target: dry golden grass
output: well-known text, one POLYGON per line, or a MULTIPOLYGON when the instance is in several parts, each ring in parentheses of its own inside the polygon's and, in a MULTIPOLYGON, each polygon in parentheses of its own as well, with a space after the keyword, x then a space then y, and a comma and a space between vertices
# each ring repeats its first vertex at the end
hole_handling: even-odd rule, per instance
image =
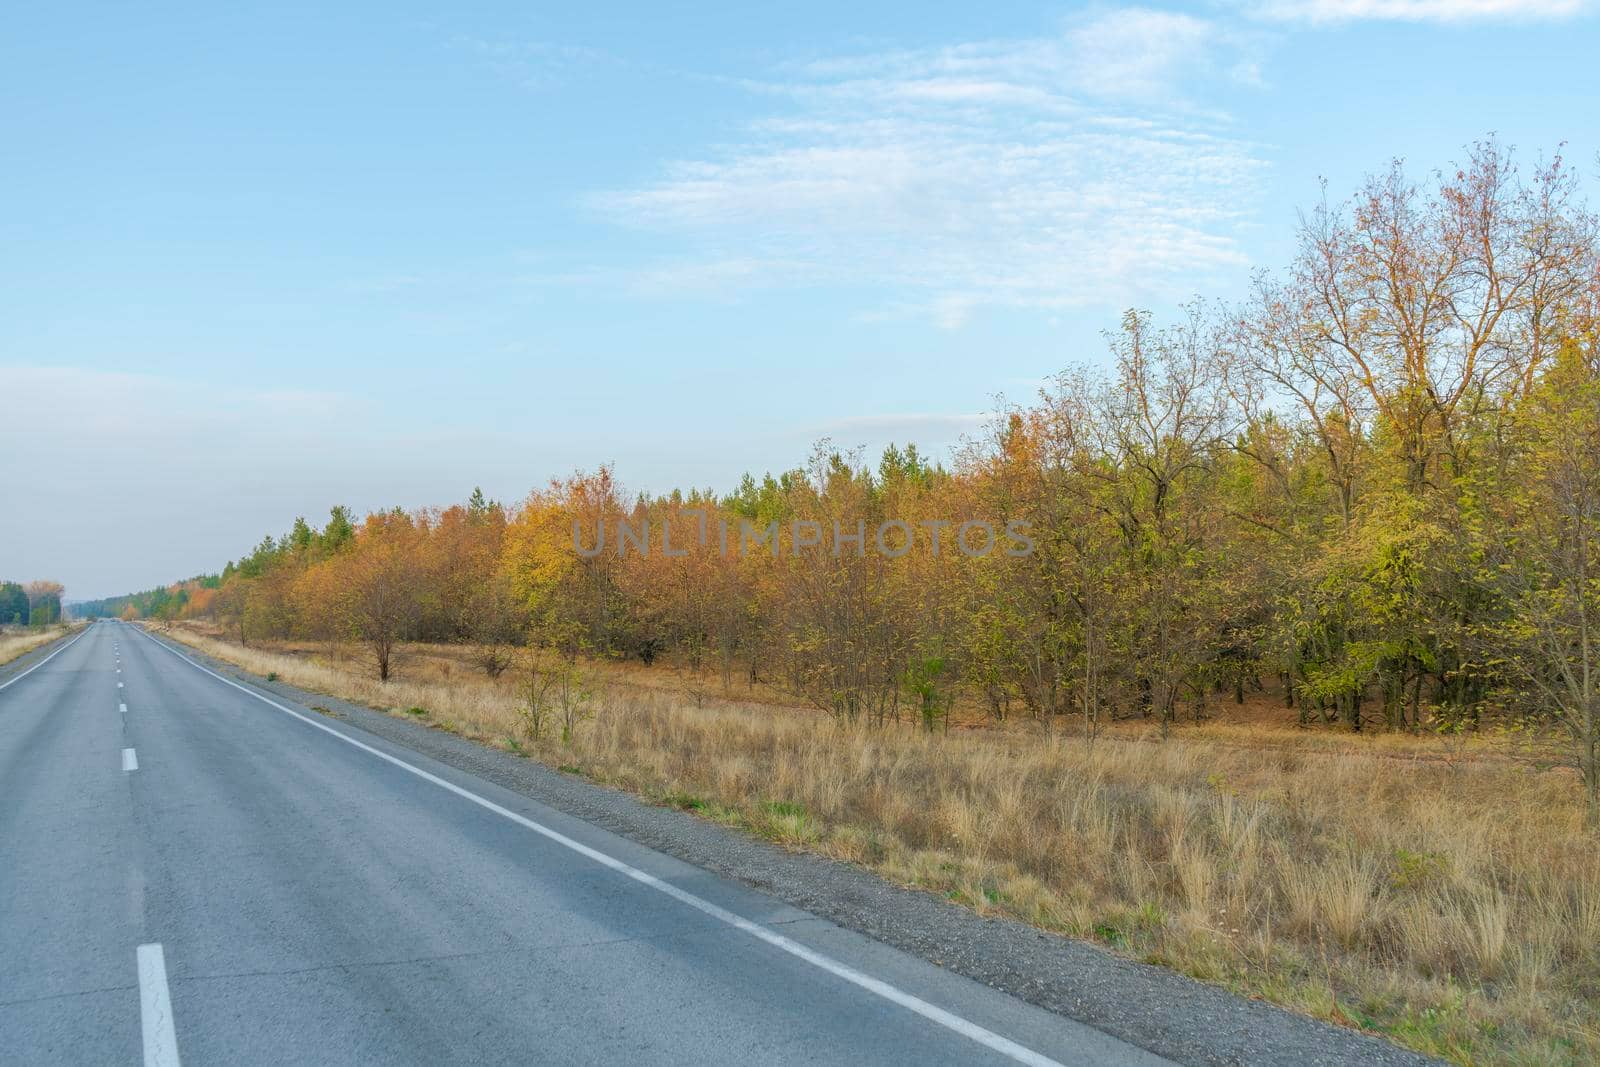
POLYGON ((410 649, 405 676, 380 685, 359 661, 240 648, 190 629, 176 635, 205 652, 284 681, 384 709, 422 708, 433 723, 798 847, 862 864, 896 881, 940 893, 985 913, 1005 914, 1321 1017, 1387 1034, 1403 1044, 1467 1064, 1600 1062, 1600 848, 1583 827, 1580 799, 1571 773, 1485 746, 1413 738, 1309 742, 1285 730, 1253 745, 1250 730, 1196 728, 1166 742, 1115 731, 1090 746, 1069 732, 957 730, 948 737, 835 725, 820 715, 646 686, 611 685, 571 742, 528 735, 513 678, 492 683, 444 650, 410 649))
POLYGON ((72 628, 66 624, 37 628, 0 628, 0 665, 4 665, 61 636, 72 628))

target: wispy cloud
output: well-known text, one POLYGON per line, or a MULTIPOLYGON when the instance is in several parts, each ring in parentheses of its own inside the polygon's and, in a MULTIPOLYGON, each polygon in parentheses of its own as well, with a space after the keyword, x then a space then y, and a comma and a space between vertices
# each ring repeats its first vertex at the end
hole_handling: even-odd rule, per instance
POLYGON ((1244 5, 1250 14, 1277 21, 1321 23, 1336 23, 1363 20, 1426 22, 1461 22, 1491 20, 1557 20, 1584 14, 1592 8, 1592 0, 1262 0, 1244 5))
POLYGON ((667 288, 674 270, 693 280, 682 287, 766 285, 774 268, 784 284, 841 284, 892 290, 883 300, 889 311, 911 307, 952 328, 985 306, 1056 307, 1191 293, 1214 271, 1238 267, 1244 260, 1234 236, 1264 165, 1252 144, 1235 137, 1225 115, 1202 105, 1207 87, 1253 80, 1253 43, 1193 16, 1133 9, 1076 21, 1050 39, 990 42, 800 62, 746 88, 783 102, 785 109, 745 125, 737 139, 705 157, 674 162, 651 184, 595 195, 591 206, 609 218, 678 235, 686 253, 641 271, 651 287, 667 288))
MULTIPOLYGON (((964 43, 937 49, 904 50, 819 60, 793 65, 790 70, 816 83, 813 90, 828 93, 858 89, 889 92, 902 98, 1030 105, 1070 103, 1065 93, 1088 98, 1161 98, 1171 104, 1173 95, 1198 80, 1233 76, 1240 58, 1249 56, 1257 46, 1256 38, 1235 28, 1188 14, 1132 7, 1105 11, 1068 21, 1058 35, 1045 38, 964 43)), ((779 91, 807 93, 806 85, 787 83, 779 91)))
POLYGON ((602 50, 580 45, 553 42, 489 40, 468 36, 457 36, 453 41, 454 46, 478 57, 481 62, 500 76, 524 88, 541 89, 566 81, 576 73, 599 67, 611 66, 620 62, 616 56, 602 50))

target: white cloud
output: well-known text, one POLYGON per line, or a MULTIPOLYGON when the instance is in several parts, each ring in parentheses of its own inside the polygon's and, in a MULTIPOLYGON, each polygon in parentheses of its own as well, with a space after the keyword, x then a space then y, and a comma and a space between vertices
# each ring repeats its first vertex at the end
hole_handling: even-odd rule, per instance
POLYGON ((935 49, 905 50, 815 61, 791 67, 802 81, 777 87, 779 92, 806 92, 807 86, 824 93, 858 90, 889 93, 908 99, 945 99, 978 103, 1067 104, 1065 93, 1097 98, 1169 96, 1193 78, 1228 74, 1228 65, 1219 61, 1254 48, 1251 38, 1212 22, 1188 14, 1122 7, 1067 22, 1059 35, 1048 38, 975 42, 935 49))
POLYGON ((1264 0, 1246 6, 1251 14, 1272 20, 1332 23, 1365 20, 1456 22, 1479 20, 1547 20, 1569 18, 1586 12, 1591 6, 1590 0, 1264 0))
POLYGON ((1210 23, 1185 14, 1132 9, 1109 13, 1077 28, 1068 35, 1068 44, 1075 60, 1073 79, 1084 89, 1108 94, 1146 97, 1170 91, 1180 78, 1206 66, 1221 33, 1210 23))
POLYGON ((1244 259, 1234 238, 1264 165, 1251 145, 1233 136, 1227 118, 1193 103, 1189 85, 1249 82, 1255 69, 1249 43, 1193 16, 1131 9, 1070 23, 1059 37, 875 54, 790 65, 781 79, 746 86, 789 105, 785 111, 748 124, 736 141, 704 156, 672 163, 654 183, 596 195, 591 206, 608 217, 678 235, 687 252, 638 273, 647 288, 668 289, 673 272, 684 272, 683 288, 813 283, 887 288, 890 308, 915 307, 938 324, 955 329, 984 306, 1055 307, 1188 294, 1205 287, 1207 273, 1240 267, 1244 259))

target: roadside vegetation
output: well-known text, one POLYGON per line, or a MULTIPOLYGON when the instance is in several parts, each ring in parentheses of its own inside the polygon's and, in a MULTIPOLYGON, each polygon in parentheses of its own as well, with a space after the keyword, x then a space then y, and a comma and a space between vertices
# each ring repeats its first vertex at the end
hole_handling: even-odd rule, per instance
POLYGON ((23 583, 0 580, 0 665, 4 665, 66 633, 70 627, 63 621, 62 596, 65 588, 57 582, 40 580, 23 583))
POLYGON ((1600 1059, 1600 861, 1571 772, 1526 739, 1383 738, 1296 729, 1219 721, 1181 725, 1167 738, 1135 720, 1109 727, 1095 740, 1033 721, 980 725, 981 708, 959 714, 949 734, 831 720, 813 708, 716 695, 715 678, 614 663, 584 665, 576 729, 564 730, 561 701, 529 704, 543 668, 520 655, 496 680, 483 675, 473 647, 407 646, 389 683, 376 680, 366 657, 345 646, 298 641, 243 647, 208 626, 179 623, 167 635, 260 675, 416 719, 798 848, 853 862, 986 913, 1006 915, 1327 1019, 1385 1034, 1406 1045, 1464 1063, 1578 1063, 1600 1059))
POLYGON ((1397 165, 1303 217, 1293 261, 1236 307, 1198 303, 1169 325, 1132 310, 1109 336, 1110 360, 1066 370, 1026 404, 1008 404, 945 465, 896 446, 873 462, 825 443, 793 471, 745 479, 736 491, 629 496, 605 468, 559 480, 509 508, 476 492, 463 506, 357 515, 337 507, 320 529, 302 519, 216 574, 81 608, 84 613, 200 624, 176 631, 212 653, 289 682, 404 713, 950 895, 1471 1063, 1599 1060, 1600 626, 1600 235, 1561 158, 1524 172, 1492 141, 1446 172, 1416 180, 1397 165))
POLYGON ((72 627, 68 624, 55 624, 32 627, 0 626, 0 667, 70 632, 72 627))

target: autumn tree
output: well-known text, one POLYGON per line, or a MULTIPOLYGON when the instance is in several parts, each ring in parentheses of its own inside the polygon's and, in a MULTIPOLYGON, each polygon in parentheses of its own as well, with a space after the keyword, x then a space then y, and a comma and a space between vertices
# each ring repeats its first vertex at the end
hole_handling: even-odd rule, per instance
POLYGON ((1220 617, 1230 606, 1220 580, 1221 540, 1214 527, 1220 517, 1214 494, 1214 463, 1234 427, 1235 412, 1223 384, 1227 376, 1223 343, 1215 328, 1196 308, 1181 323, 1163 330, 1153 329, 1147 316, 1129 312, 1120 333, 1111 339, 1117 374, 1098 400, 1104 464, 1098 475, 1120 534, 1127 567, 1123 595, 1138 598, 1131 631, 1141 705, 1155 714, 1166 732, 1186 687, 1197 699, 1203 697, 1201 674, 1211 652, 1220 617))
POLYGON ((250 595, 249 579, 231 576, 229 580, 220 588, 211 605, 212 614, 222 625, 226 631, 231 632, 242 646, 247 645, 247 632, 245 626, 250 595))
POLYGON ((24 588, 29 602, 28 621, 31 626, 44 626, 53 625, 62 619, 62 596, 65 587, 57 582, 46 580, 36 580, 26 583, 24 588))
POLYGON ((389 680, 395 651, 401 642, 412 637, 422 608, 418 585, 421 572, 417 560, 418 528, 412 517, 398 510, 371 514, 357 531, 351 549, 338 558, 339 603, 342 617, 354 636, 369 646, 381 681, 389 680))
MULTIPOLYGON (((340 507, 320 529, 299 518, 215 575, 82 606, 85 613, 214 618, 241 641, 291 637, 365 641, 386 678, 399 643, 413 639, 470 644, 491 676, 526 654, 534 709, 596 657, 658 662, 781 687, 844 720, 936 722, 951 706, 976 706, 998 720, 1018 709, 1052 726, 1071 712, 1091 739, 1108 718, 1153 716, 1165 733, 1186 709, 1200 716, 1215 693, 1238 703, 1273 678, 1304 726, 1475 729, 1486 714, 1560 726, 1571 733, 1590 797, 1595 795, 1594 579, 1596 440, 1597 225, 1561 158, 1524 170, 1494 141, 1470 147, 1463 165, 1420 177, 1394 163, 1341 202, 1324 200, 1304 217, 1287 271, 1261 275, 1245 303, 1225 311, 1197 304, 1166 325, 1132 309, 1109 339, 1111 359, 1068 369, 1028 404, 1008 405, 943 468, 909 446, 890 446, 874 463, 824 442, 797 468, 746 477, 726 496, 699 489, 627 497, 608 468, 555 481, 508 508, 475 491, 463 506, 375 514, 359 525, 340 507), (1027 551, 959 552, 955 540, 967 523, 1027 529, 1027 551)), ((0 620, 53 615, 27 589, 22 608, 0 587, 0 620)))
POLYGON ((532 494, 507 528, 502 566, 510 587, 526 612, 536 642, 556 642, 572 656, 582 647, 604 654, 622 651, 628 613, 625 596, 618 582, 618 522, 626 515, 609 468, 602 468, 596 473, 553 482, 545 490, 532 494))

